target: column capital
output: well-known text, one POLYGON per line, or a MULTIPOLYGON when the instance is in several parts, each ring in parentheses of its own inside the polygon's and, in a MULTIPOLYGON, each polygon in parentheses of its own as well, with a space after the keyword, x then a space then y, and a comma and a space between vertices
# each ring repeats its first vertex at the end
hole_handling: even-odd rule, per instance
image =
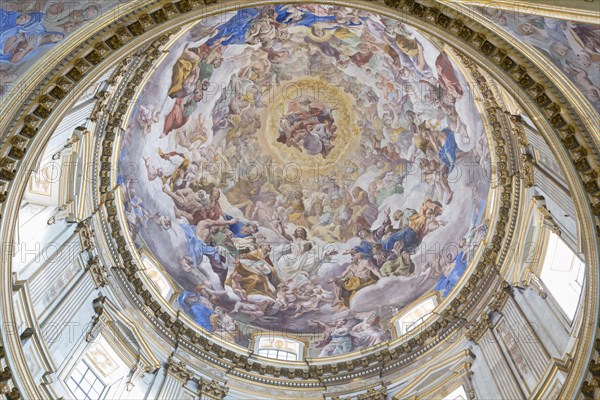
POLYGON ((101 262, 98 255, 90 257, 86 265, 86 270, 90 272, 96 288, 105 287, 109 282, 108 278, 109 274, 107 267, 101 262))
POLYGON ((488 306, 491 312, 500 312, 504 307, 509 298, 509 297, 513 296, 514 292, 514 288, 507 281, 503 281, 498 289, 494 294, 491 301, 488 306))
POLYGON ((222 384, 214 380, 208 380, 201 378, 198 384, 200 400, 220 400, 224 398, 228 393, 229 389, 222 384))
POLYGON ((486 332, 494 326, 488 314, 485 312, 480 315, 480 316, 475 323, 473 323, 469 326, 465 335, 467 339, 477 344, 486 332))
POLYGON ((378 389, 372 388, 367 390, 367 392, 362 394, 357 397, 358 400, 383 400, 387 399, 387 389, 384 385, 382 387, 378 389))
POLYGON ((520 178, 526 188, 530 188, 534 186, 535 182, 534 175, 535 177, 535 172, 534 172, 536 165, 535 161, 531 155, 525 154, 521 154, 520 161, 521 159, 521 165, 519 171, 520 178))
POLYGON ((166 363, 165 368, 165 374, 171 376, 184 384, 193 377, 193 373, 188 369, 186 364, 180 361, 176 361, 170 356, 166 363))

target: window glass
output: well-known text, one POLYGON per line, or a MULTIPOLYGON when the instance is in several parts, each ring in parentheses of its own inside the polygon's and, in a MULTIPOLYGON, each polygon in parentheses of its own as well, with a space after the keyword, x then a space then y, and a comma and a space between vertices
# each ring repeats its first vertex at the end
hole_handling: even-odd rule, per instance
POLYGON ((296 361, 298 360, 296 354, 281 350, 268 350, 262 349, 264 350, 259 350, 258 354, 265 357, 270 358, 281 360, 296 361))
POLYGON ((76 400, 98 400, 106 387, 102 381, 97 376, 87 365, 85 362, 81 361, 76 367, 67 382, 68 387, 74 395, 76 400))
POLYGON ((301 342, 283 337, 273 336, 263 336, 257 338, 257 342, 256 348, 258 355, 274 359, 290 361, 297 361, 301 359, 302 355, 303 346, 301 342))
POLYGON ((416 305, 404 313, 401 317, 396 320, 396 326, 399 337, 409 332, 414 329, 423 322, 430 316, 437 305, 436 297, 429 297, 416 305))
POLYGON ((550 233, 546 251, 543 261, 542 271, 540 277, 550 294, 556 301, 571 322, 575 315, 578 306, 584 279, 585 265, 570 248, 564 242, 557 234, 550 233))

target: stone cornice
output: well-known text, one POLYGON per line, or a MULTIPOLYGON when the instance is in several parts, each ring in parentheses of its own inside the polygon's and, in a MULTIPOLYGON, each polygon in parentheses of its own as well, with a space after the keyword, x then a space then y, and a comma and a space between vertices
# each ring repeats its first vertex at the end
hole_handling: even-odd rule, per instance
POLYGON ((229 391, 229 389, 215 380, 208 380, 201 378, 198 384, 198 393, 200 396, 204 395, 212 399, 221 399, 225 397, 229 391))

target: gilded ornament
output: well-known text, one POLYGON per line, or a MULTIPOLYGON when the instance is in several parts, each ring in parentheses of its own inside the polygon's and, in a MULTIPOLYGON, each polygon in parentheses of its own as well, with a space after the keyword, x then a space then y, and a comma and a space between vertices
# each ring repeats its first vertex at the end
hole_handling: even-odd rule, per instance
POLYGON ((13 387, 9 392, 5 394, 7 400, 17 400, 22 399, 22 397, 20 391, 15 387, 13 387))

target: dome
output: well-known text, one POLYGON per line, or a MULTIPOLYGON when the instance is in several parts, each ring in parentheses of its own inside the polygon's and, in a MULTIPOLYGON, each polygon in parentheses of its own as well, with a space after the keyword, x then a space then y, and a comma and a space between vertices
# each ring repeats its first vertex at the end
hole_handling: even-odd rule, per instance
POLYGON ((96 4, 70 4, 62 0, 4 0, 0 6, 0 265, 0 397, 10 399, 344 399, 599 399, 599 324, 600 140, 598 11, 596 3, 496 2, 483 6, 464 1, 406 0, 235 3, 228 0, 107 0, 96 4))
POLYGON ((130 237, 137 247, 147 249, 172 279, 180 295, 175 307, 184 311, 200 328, 247 347, 254 331, 284 332, 306 339, 313 357, 337 355, 391 340, 390 320, 406 306, 433 290, 442 301, 457 284, 487 232, 486 209, 491 175, 488 142, 479 111, 469 92, 454 51, 401 21, 348 7, 298 4, 248 8, 204 19, 176 35, 164 57, 143 83, 121 144, 118 179, 125 191, 123 206, 130 237), (333 329, 354 330, 353 340, 337 347, 324 344, 318 333, 333 329), (227 331, 214 323, 216 315, 231 322, 227 331))

